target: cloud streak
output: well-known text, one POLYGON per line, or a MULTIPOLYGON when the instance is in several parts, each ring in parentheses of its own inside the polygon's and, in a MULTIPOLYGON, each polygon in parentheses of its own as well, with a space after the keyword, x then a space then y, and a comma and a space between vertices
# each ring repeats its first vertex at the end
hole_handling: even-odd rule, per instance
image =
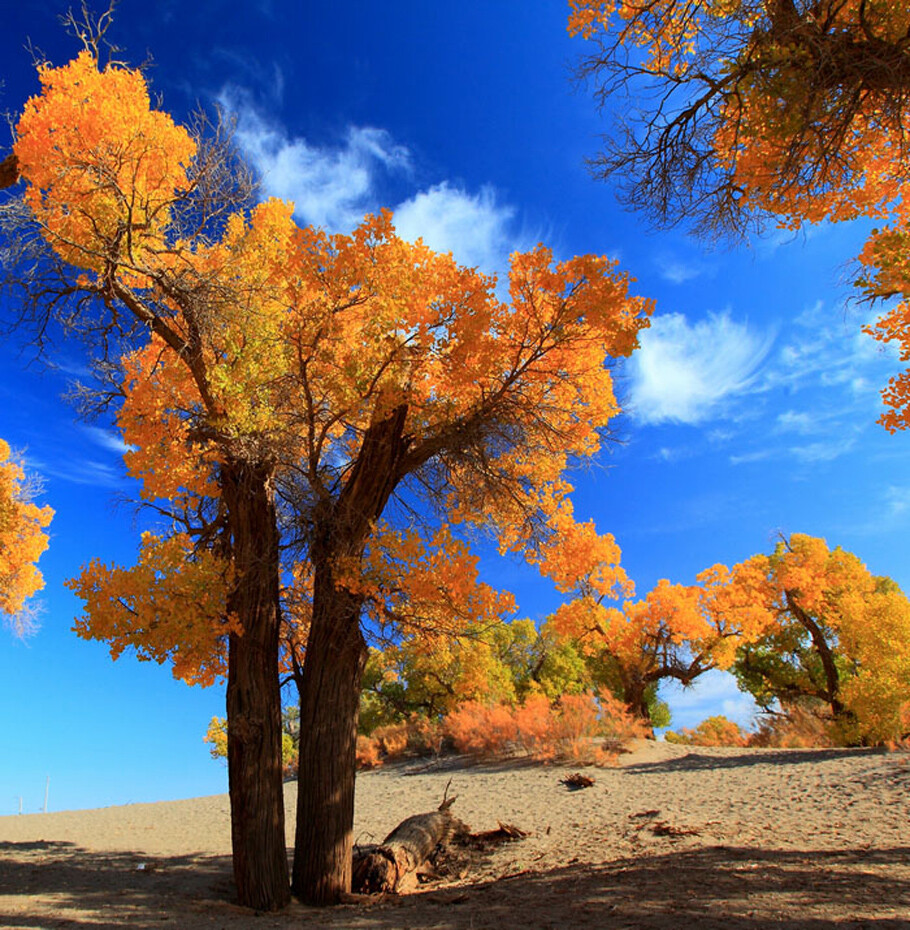
POLYGON ((744 323, 735 321, 726 313, 709 315, 706 319, 691 323, 680 313, 671 313, 653 318, 651 327, 642 334, 641 347, 630 360, 631 392, 630 413, 643 424, 658 424, 668 422, 695 424, 723 416, 726 401, 753 388, 756 372, 771 348, 775 334, 757 332, 744 323))

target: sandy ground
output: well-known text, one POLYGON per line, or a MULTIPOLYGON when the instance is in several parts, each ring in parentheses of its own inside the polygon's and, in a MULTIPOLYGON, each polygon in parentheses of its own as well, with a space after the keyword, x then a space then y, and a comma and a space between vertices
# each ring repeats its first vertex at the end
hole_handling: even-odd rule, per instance
MULTIPOLYGON (((519 826, 531 835, 478 855, 465 875, 455 873, 408 894, 318 911, 295 903, 279 914, 259 915, 231 904, 229 805, 226 796, 97 810, 0 818, 0 927, 7 928, 257 928, 450 928, 454 930, 564 928, 722 928, 726 930, 856 928, 891 930, 910 928, 910 755, 872 750, 769 750, 701 749, 642 742, 614 768, 582 770, 596 779, 594 787, 570 792, 559 780, 575 769, 522 763, 475 765, 455 759, 429 770, 417 762, 360 774, 355 829, 360 842, 381 840, 403 817, 436 808, 448 782, 458 798, 454 810, 475 831, 494 829, 499 820, 519 826)), ((290 845, 295 785, 287 785, 290 845)))

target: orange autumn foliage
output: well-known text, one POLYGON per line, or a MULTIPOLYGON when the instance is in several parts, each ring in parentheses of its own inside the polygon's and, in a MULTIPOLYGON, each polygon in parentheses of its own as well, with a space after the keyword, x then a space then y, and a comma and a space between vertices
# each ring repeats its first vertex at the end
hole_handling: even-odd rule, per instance
MULTIPOLYGON (((910 9, 902 0, 654 0, 570 0, 569 32, 587 39, 596 50, 581 61, 581 75, 595 80, 597 97, 604 101, 620 89, 655 102, 636 111, 631 126, 624 122, 595 164, 602 174, 619 176, 631 203, 671 225, 684 215, 703 231, 748 230, 756 221, 771 217, 792 230, 803 224, 871 217, 890 224, 874 232, 859 258, 864 268, 857 282, 867 299, 898 299, 866 333, 896 349, 902 361, 910 361, 910 292, 905 281, 910 239, 910 137, 907 130, 910 71, 906 62, 910 9)), ((891 432, 910 426, 910 374, 906 370, 891 380, 882 394, 886 409, 879 421, 891 432)))
MULTIPOLYGON (((141 74, 113 66, 102 70, 84 53, 68 66, 41 68, 42 93, 28 102, 18 127, 17 152, 30 206, 55 252, 79 269, 104 272, 104 280, 78 275, 73 284, 87 293, 103 291, 151 327, 149 341, 124 359, 124 402, 118 414, 131 473, 142 481, 142 496, 182 508, 219 496, 218 472, 239 456, 275 462, 275 471, 301 470, 316 496, 342 488, 369 430, 402 407, 411 464, 400 478, 436 461, 448 523, 427 537, 377 522, 346 553, 333 556, 333 575, 377 615, 442 631, 457 617, 494 617, 510 611, 508 598, 478 583, 464 542, 453 535, 459 523, 482 524, 497 536, 502 550, 522 553, 565 588, 586 571, 599 592, 627 588, 615 540, 574 519, 564 472, 572 459, 597 453, 603 427, 618 410, 605 360, 630 353, 651 309, 649 302, 628 295, 628 279, 607 259, 586 255, 558 263, 544 246, 512 258, 508 304, 495 297, 494 280, 396 236, 390 213, 370 217, 349 237, 296 226, 290 205, 273 200, 229 217, 218 241, 174 239, 168 224, 192 183, 193 140, 160 111, 152 110, 141 74), (490 442, 481 477, 472 451, 490 442)), ((102 619, 96 627, 103 639, 116 625, 102 619)), ((101 591, 96 578, 92 609, 100 609, 101 591)))
POLYGON ((718 565, 699 574, 695 586, 672 584, 664 578, 642 601, 625 603, 621 609, 606 607, 590 596, 577 597, 560 606, 551 621, 552 628, 560 635, 576 642, 591 656, 605 651, 615 663, 626 703, 646 717, 645 696, 647 688, 663 678, 674 678, 686 685, 708 669, 731 667, 740 643, 754 637, 772 621, 773 615, 760 602, 756 602, 744 576, 743 588, 731 588, 729 569, 718 565))
POLYGON ((618 751, 631 739, 644 737, 648 728, 620 702, 606 691, 564 696, 554 704, 541 695, 532 693, 521 705, 493 704, 471 701, 459 704, 444 717, 443 726, 457 751, 488 758, 518 754, 545 761, 573 761, 591 764, 607 764, 613 761, 618 751))
POLYGON ((238 619, 227 612, 227 599, 232 567, 207 550, 194 551, 192 542, 184 533, 162 538, 144 532, 137 564, 129 569, 107 566, 93 559, 77 578, 66 583, 85 603, 85 615, 77 620, 74 628, 80 637, 107 640, 114 660, 127 648, 132 648, 140 660, 171 661, 174 676, 193 684, 209 685, 227 673, 227 636, 239 629, 238 619))
MULTIPOLYGON (((42 92, 28 102, 17 127, 16 154, 34 227, 48 246, 70 326, 101 341, 127 330, 135 347, 122 361, 122 402, 117 419, 129 446, 128 467, 143 484, 143 497, 166 516, 131 570, 91 564, 72 585, 87 601, 79 632, 158 661, 170 659, 181 678, 206 682, 223 673, 224 641, 229 637, 228 732, 239 776, 231 788, 252 815, 233 821, 271 861, 260 870, 251 854, 234 857, 240 900, 261 910, 283 905, 287 892, 278 755, 280 610, 293 628, 285 655, 302 697, 296 893, 310 903, 330 903, 345 891, 346 869, 316 876, 314 864, 347 861, 351 835, 357 697, 368 648, 361 622, 369 610, 393 632, 410 624, 438 633, 509 610, 509 599, 478 583, 465 538, 482 529, 500 545, 571 585, 571 567, 560 554, 559 540, 574 536, 568 467, 597 454, 610 421, 619 413, 609 363, 634 351, 652 303, 630 293, 630 278, 606 257, 587 255, 558 261, 544 245, 511 257, 507 285, 397 235, 390 212, 368 217, 348 236, 297 225, 293 205, 272 199, 247 210, 251 192, 224 141, 188 132, 152 106, 142 74, 114 65, 101 69, 88 52, 66 66, 41 68, 42 92), (414 530, 403 515, 418 502, 436 526, 414 530), (331 823, 319 814, 329 800, 342 812, 331 823)), ((600 588, 623 584, 616 545, 604 536, 600 588)), ((56 306, 43 281, 24 272, 34 310, 56 306)))
POLYGON ((44 586, 42 575, 35 565, 48 545, 48 536, 44 531, 51 522, 53 511, 50 507, 40 507, 32 502, 23 468, 12 456, 9 445, 0 438, 0 612, 20 635, 28 631, 32 623, 27 601, 44 586))

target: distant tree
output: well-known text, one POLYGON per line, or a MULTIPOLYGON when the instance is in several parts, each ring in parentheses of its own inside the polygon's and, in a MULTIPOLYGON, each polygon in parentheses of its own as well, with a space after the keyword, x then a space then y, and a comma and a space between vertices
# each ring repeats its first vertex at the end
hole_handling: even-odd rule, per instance
POLYGON ((734 588, 738 574, 761 575, 766 581, 757 589, 776 620, 759 637, 741 644, 732 669, 742 688, 752 694, 759 706, 768 711, 812 702, 827 709, 843 741, 881 741, 901 737, 901 713, 910 701, 910 602, 891 579, 874 577, 856 556, 839 548, 830 549, 823 539, 795 534, 779 542, 770 556, 758 555, 732 570, 734 588))
MULTIPOLYGON (((908 185, 910 178, 910 7, 892 0, 617 0, 570 0, 569 32, 583 36, 595 49, 580 60, 579 77, 592 82, 597 99, 616 121, 592 167, 598 176, 618 178, 628 204, 647 213, 658 225, 692 224, 703 233, 743 232, 772 218, 793 229, 805 222, 840 221, 862 216, 893 220, 894 226, 874 232, 859 259, 866 267, 858 282, 869 299, 898 299, 869 331, 878 340, 895 345, 904 361, 910 361, 910 245, 908 185), (619 104, 632 95, 634 107, 619 104)), ((887 409, 880 422, 891 431, 910 427, 910 371, 893 378, 882 394, 887 409)))
POLYGON ((34 612, 28 600, 45 585, 36 563, 49 544, 45 531, 54 514, 49 506, 39 507, 33 503, 33 486, 19 463, 13 458, 9 445, 0 438, 0 614, 18 635, 25 635, 34 625, 34 612))
POLYGON ((100 347, 129 452, 128 465, 166 521, 160 535, 145 536, 138 566, 129 570, 92 563, 74 584, 87 605, 80 632, 162 659, 187 660, 180 673, 202 682, 227 671, 228 748, 236 881, 241 903, 267 910, 288 899, 282 817, 279 664, 282 613, 303 617, 305 652, 288 657, 300 690, 300 781, 293 881, 295 892, 308 903, 333 903, 350 885, 356 725, 369 622, 444 622, 443 602, 464 607, 447 615, 457 620, 497 610, 497 595, 476 581, 472 558, 452 527, 485 528, 501 547, 562 578, 572 570, 563 552, 583 538, 616 554, 602 581, 621 579, 615 542, 574 521, 565 469, 597 453, 617 406, 608 365, 633 350, 652 307, 628 292, 628 281, 608 259, 588 255, 557 263, 545 247, 512 258, 507 304, 497 297, 494 280, 396 236, 389 214, 369 218, 349 237, 296 226, 291 206, 271 200, 248 211, 249 179, 222 136, 188 131, 151 106, 143 75, 113 63, 101 69, 90 48, 66 66, 39 68, 42 91, 25 105, 14 150, 26 191, 3 211, 12 242, 5 265, 28 310, 43 322, 56 310, 100 347), (407 613, 410 603, 437 605, 420 618, 407 613), (409 519, 415 507, 428 518, 423 529, 409 519))
POLYGON ((554 630, 575 640, 589 656, 599 656, 612 690, 645 720, 650 720, 656 697, 656 686, 661 680, 674 679, 687 686, 705 672, 714 668, 730 668, 739 643, 754 636, 772 618, 766 608, 741 589, 731 589, 729 570, 718 565, 698 575, 698 585, 684 586, 662 580, 642 601, 625 603, 621 609, 605 606, 589 594, 583 594, 562 605, 551 620, 554 630))

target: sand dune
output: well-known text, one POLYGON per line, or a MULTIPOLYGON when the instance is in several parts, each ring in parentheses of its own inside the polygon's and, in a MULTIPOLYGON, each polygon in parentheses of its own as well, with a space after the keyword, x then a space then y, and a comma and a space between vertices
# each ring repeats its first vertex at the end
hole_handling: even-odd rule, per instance
MULTIPOLYGON (((476 765, 455 758, 433 768, 413 762, 359 775, 355 831, 360 841, 379 840, 407 815, 436 808, 450 779, 458 815, 476 831, 495 828, 500 819, 525 829, 530 836, 453 865, 449 876, 404 895, 321 911, 295 904, 280 914, 258 916, 231 904, 229 812, 227 796, 83 811, 0 818, 0 928, 103 927, 255 928, 326 927, 349 928, 648 928, 809 928, 910 928, 910 755, 872 750, 756 750, 692 748, 642 742, 614 768, 582 770, 596 779, 594 787, 570 792, 560 782, 566 768, 523 763, 476 765)), ((287 785, 290 845, 296 785, 287 785)))

